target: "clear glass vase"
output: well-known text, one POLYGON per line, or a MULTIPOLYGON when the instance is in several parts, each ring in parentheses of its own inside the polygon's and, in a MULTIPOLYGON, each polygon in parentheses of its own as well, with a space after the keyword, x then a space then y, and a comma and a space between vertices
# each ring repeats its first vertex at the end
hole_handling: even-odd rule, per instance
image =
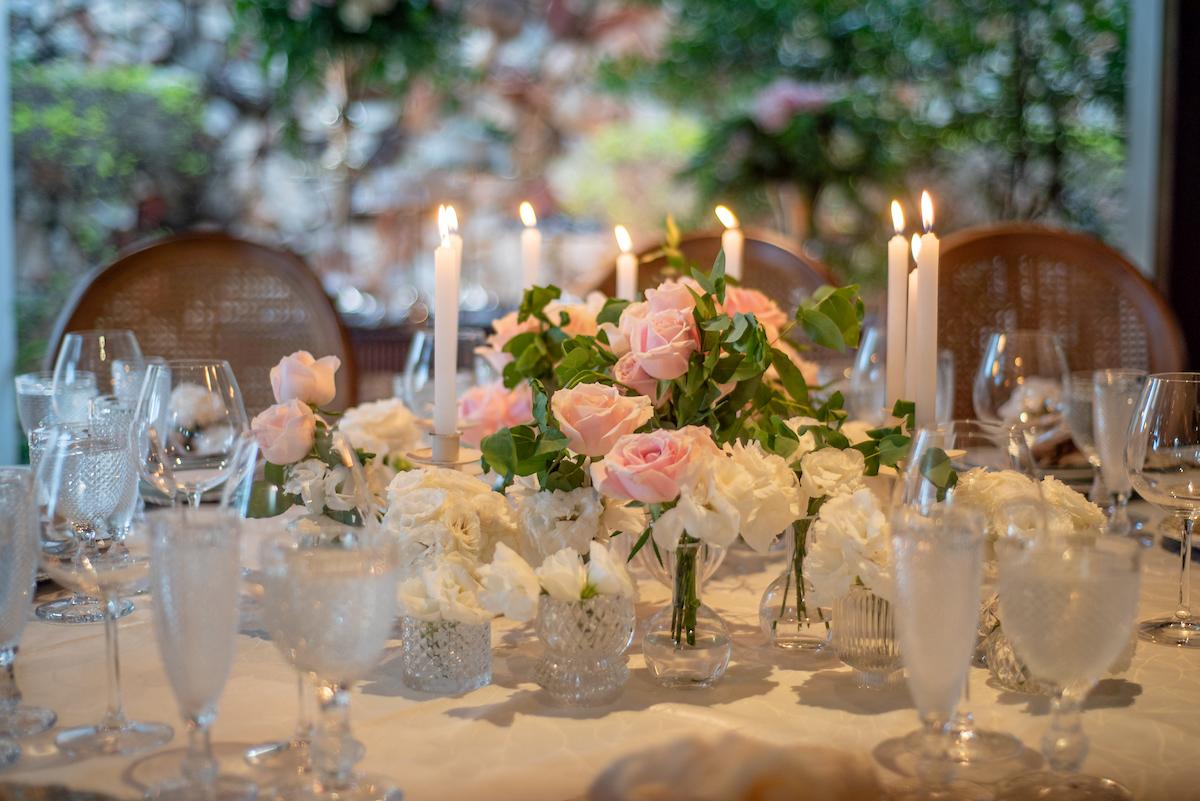
POLYGON ((559 704, 570 706, 593 706, 606 704, 617 698, 629 675, 625 653, 632 641, 635 625, 635 610, 633 598, 601 596, 582 601, 563 602, 544 595, 540 599, 535 629, 546 649, 535 669, 536 682, 559 704))
POLYGON ((803 561, 806 554, 807 535, 815 515, 797 520, 790 532, 785 533, 786 553, 785 565, 781 574, 768 585, 761 598, 759 606, 759 621, 768 643, 782 650, 816 652, 824 650, 828 646, 831 610, 808 605, 806 598, 812 588, 803 575, 803 561))
POLYGON ((732 649, 732 638, 725 623, 715 611, 701 603, 699 595, 702 582, 700 555, 701 543, 685 534, 676 548, 662 554, 670 572, 672 604, 655 614, 650 620, 643 641, 643 654, 652 675, 659 684, 670 687, 707 687, 717 682, 727 669, 732 649))
POLYGON ((491 622, 472 624, 450 621, 425 621, 403 615, 401 619, 401 637, 402 641, 401 664, 403 682, 411 689, 432 694, 453 695, 464 693, 490 684, 492 673, 491 622))
POLYGON ((858 686, 866 688, 881 688, 898 682, 902 677, 902 662, 891 603, 862 586, 856 585, 834 603, 831 630, 831 644, 838 658, 853 669, 858 686))

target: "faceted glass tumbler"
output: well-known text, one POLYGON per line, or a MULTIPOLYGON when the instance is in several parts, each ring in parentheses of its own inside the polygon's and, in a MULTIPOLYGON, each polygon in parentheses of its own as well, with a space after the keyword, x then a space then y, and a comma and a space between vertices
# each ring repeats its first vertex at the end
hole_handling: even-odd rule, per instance
POLYGON ((828 646, 831 609, 820 607, 811 601, 811 583, 804 577, 803 568, 808 530, 816 516, 799 519, 783 536, 787 547, 783 571, 768 586, 761 597, 759 607, 759 623, 768 643, 779 649, 792 652, 821 652, 828 646))
POLYGON ((635 611, 633 599, 625 597, 601 596, 582 601, 561 601, 542 595, 534 628, 545 646, 545 652, 535 669, 535 680, 557 703, 569 706, 593 706, 606 704, 617 698, 629 676, 625 653, 632 641, 635 625, 635 611))
POLYGON ((879 688, 895 683, 902 677, 902 663, 893 610, 889 602, 861 586, 854 586, 834 603, 831 630, 831 642, 834 652, 842 662, 853 668, 858 686, 866 688, 879 688))
POLYGON ((464 693, 485 686, 492 681, 491 623, 470 624, 451 621, 426 621, 404 616, 401 620, 402 654, 401 662, 403 682, 411 689, 432 694, 453 695, 464 693))

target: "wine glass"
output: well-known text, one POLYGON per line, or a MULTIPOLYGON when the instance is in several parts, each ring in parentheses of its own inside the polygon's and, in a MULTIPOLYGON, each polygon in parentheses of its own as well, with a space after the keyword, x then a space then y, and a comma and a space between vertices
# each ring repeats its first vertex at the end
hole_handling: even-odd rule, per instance
POLYGON ((113 393, 122 404, 132 408, 136 408, 148 367, 152 365, 161 365, 167 363, 165 358, 158 356, 145 356, 140 363, 136 360, 128 361, 121 359, 113 360, 113 393))
POLYGON ((66 396, 56 400, 53 373, 49 372, 28 373, 16 376, 15 381, 19 422, 27 438, 32 432, 54 420, 56 405, 59 410, 60 420, 64 422, 80 422, 86 420, 89 401, 97 394, 94 374, 79 370, 74 376, 74 381, 59 390, 66 396))
MULTIPOLYGON (((25 737, 38 734, 52 727, 56 721, 56 714, 48 709, 24 705, 15 677, 14 669, 18 643, 26 623, 33 595, 34 581, 38 558, 37 518, 32 473, 28 467, 0 467, 0 736, 25 737)), ((4 749, 0 747, 0 767, 7 763, 4 749)))
MULTIPOLYGON (((433 401, 433 370, 434 338, 432 329, 424 328, 414 332, 405 363, 404 373, 396 378, 395 394, 403 399, 405 405, 420 417, 431 418, 433 401)), ((458 371, 456 379, 457 394, 461 396, 467 389, 488 383, 498 377, 495 370, 477 351, 486 344, 483 332, 477 329, 460 328, 458 334, 458 371)))
POLYGON ((1000 618, 1017 654, 1035 678, 1054 686, 1053 719, 1042 743, 1042 751, 1051 771, 1023 775, 997 788, 997 801, 1037 798, 1074 799, 1131 799, 1129 792, 1115 781, 1077 774, 1087 752, 1087 739, 1081 727, 1082 705, 1089 691, 1128 645, 1139 598, 1141 545, 1134 539, 1097 533, 1091 537, 1044 537, 1030 541, 1011 539, 998 546, 1000 618))
POLYGON ((116 374, 139 369, 144 365, 144 358, 138 342, 133 332, 125 329, 71 331, 65 335, 56 358, 53 381, 57 397, 66 398, 67 389, 74 386, 83 373, 89 374, 99 395, 114 395, 114 385, 119 386, 124 377, 116 374))
POLYGON ((1124 454, 1124 462, 1132 487, 1147 501, 1171 513, 1181 521, 1182 531, 1179 603, 1174 615, 1141 622, 1138 628, 1140 637, 1149 641, 1186 647, 1200 647, 1200 619, 1193 615, 1190 606, 1190 565, 1194 524, 1200 515, 1200 373, 1159 373, 1148 378, 1137 403, 1129 429, 1124 454))
POLYGON ((1130 528, 1127 506, 1132 489, 1124 463, 1123 454, 1130 423, 1136 404, 1146 380, 1144 371, 1105 369, 1095 371, 1093 384, 1094 396, 1093 414, 1094 440, 1099 454, 1103 480, 1109 495, 1109 526, 1127 532, 1130 528))
POLYGON ((221 485, 229 475, 233 454, 239 435, 248 429, 248 421, 241 394, 230 366, 225 360, 196 359, 171 361, 148 366, 135 413, 133 439, 139 472, 142 478, 167 497, 183 495, 194 508, 200 505, 204 493, 221 485))
POLYGON ((156 639, 166 672, 188 730, 188 748, 181 776, 150 788, 146 796, 158 799, 229 801, 256 797, 254 784, 235 776, 219 775, 219 765, 213 753, 210 730, 216 716, 216 705, 231 669, 235 655, 240 575, 239 520, 221 508, 183 514, 183 510, 167 510, 153 516, 150 549, 150 577, 155 598, 154 613, 156 639))
POLYGON ((339 531, 299 537, 284 535, 265 542, 262 551, 266 621, 276 647, 297 670, 309 674, 317 689, 318 718, 311 745, 313 775, 306 782, 309 797, 347 801, 400 798, 399 792, 385 785, 383 780, 360 775, 353 769, 363 750, 349 732, 349 689, 376 665, 389 638, 395 614, 399 558, 395 543, 375 525, 364 527, 345 526, 339 531))
MULTIPOLYGON (((1093 484, 1089 494, 1089 500, 1098 501, 1105 491, 1101 462, 1094 436, 1095 371, 1073 371, 1064 379, 1063 392, 1063 421, 1075 445, 1091 465, 1093 472, 1093 484)), ((1119 461, 1123 465, 1123 457, 1119 461)))
POLYGON ((1032 454, 1037 460, 1045 452, 1053 449, 1058 426, 1061 420, 1061 395, 1064 378, 1068 373, 1065 353, 1060 337, 1049 332, 1036 330, 1018 330, 994 333, 990 336, 973 385, 973 406, 977 417, 983 421, 1017 426, 1025 433, 1032 454))
MULTIPOLYGON (((986 514, 987 539, 984 546, 984 596, 989 595, 995 572, 993 542, 1003 537, 1022 536, 1045 529, 1046 521, 1040 487, 1033 479, 1033 462, 1024 435, 1013 427, 977 420, 955 420, 947 423, 921 428, 915 433, 905 467, 895 488, 894 505, 919 515, 935 516, 947 508, 968 507, 986 514), (971 471, 1012 471, 1023 476, 1003 498, 982 497, 971 489, 971 471)), ((976 728, 965 702, 969 701, 968 685, 964 684, 964 704, 960 705, 953 724, 956 746, 951 752, 954 759, 967 765, 1007 759, 1019 753, 1022 747, 1018 739, 1010 734, 976 728)), ((913 738, 909 743, 912 750, 920 754, 921 741, 913 738)), ((971 612, 977 615, 982 597, 977 595, 971 612)))
POLYGON ((130 721, 123 712, 117 640, 120 594, 144 581, 148 570, 147 545, 143 530, 128 528, 136 500, 137 479, 128 442, 98 432, 89 425, 55 425, 38 468, 39 495, 46 501, 46 515, 52 535, 43 539, 59 543, 60 547, 42 549, 41 564, 50 577, 68 588, 103 599, 108 678, 108 710, 99 724, 64 730, 55 738, 59 750, 77 757, 135 753, 163 745, 172 738, 172 729, 165 724, 130 721))
POLYGON ((892 547, 895 562, 896 622, 908 684, 923 727, 915 736, 920 742, 917 776, 924 786, 915 790, 912 797, 966 799, 991 797, 975 785, 953 781, 958 762, 959 740, 954 714, 959 697, 964 694, 978 630, 985 524, 982 513, 966 506, 944 506, 925 514, 912 507, 899 507, 893 516, 892 547))

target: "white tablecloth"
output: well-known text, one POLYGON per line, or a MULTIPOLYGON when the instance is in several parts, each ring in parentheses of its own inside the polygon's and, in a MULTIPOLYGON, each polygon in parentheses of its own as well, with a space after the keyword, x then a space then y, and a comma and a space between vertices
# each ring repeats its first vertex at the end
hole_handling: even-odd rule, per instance
MULTIPOLYGON (((556 801, 581 797, 597 773, 619 756, 682 736, 734 730, 776 744, 825 744, 880 755, 880 743, 916 728, 916 714, 904 688, 881 691, 855 689, 849 670, 832 658, 789 657, 764 648, 755 610, 763 589, 783 565, 781 552, 764 557, 737 549, 705 589, 704 600, 722 613, 735 635, 734 662, 718 686, 704 690, 664 690, 650 681, 635 640, 630 659, 632 676, 617 704, 588 711, 550 706, 529 678, 539 647, 530 629, 499 621, 494 627, 494 682, 462 697, 432 698, 407 690, 401 682, 396 642, 372 676, 355 691, 352 712, 356 736, 366 745, 362 768, 391 777, 411 801, 495 798, 556 801)), ((1200 652, 1139 643, 1129 673, 1103 681, 1090 698, 1083 723, 1092 743, 1084 770, 1116 778, 1130 787, 1139 799, 1177 800, 1200 797, 1200 652)), ((53 707, 64 726, 94 723, 104 708, 103 631, 101 625, 68 626, 33 622, 25 633, 17 668, 27 702, 53 707)), ((296 722, 296 677, 268 640, 243 634, 213 732, 230 767, 240 767, 237 754, 245 745, 288 737, 296 722)), ((121 622, 121 652, 127 711, 133 718, 168 722, 178 731, 172 749, 183 746, 183 729, 156 648, 149 599, 137 599, 138 610, 121 622)), ((25 762, 0 775, 0 782, 58 783, 124 797, 138 797, 137 780, 152 762, 113 757, 69 764, 54 753, 51 737, 27 741, 25 762)), ((985 669, 971 670, 971 706, 980 725, 1014 733, 1035 751, 1049 720, 1047 700, 995 690, 985 669)), ((1148 555, 1141 609, 1142 616, 1165 614, 1174 608, 1178 559, 1156 548, 1148 555)), ((641 583, 640 621, 670 599, 666 589, 648 580, 641 583)), ((279 520, 250 523, 251 536, 281 524, 279 520)), ((884 780, 896 778, 881 766, 884 780)))

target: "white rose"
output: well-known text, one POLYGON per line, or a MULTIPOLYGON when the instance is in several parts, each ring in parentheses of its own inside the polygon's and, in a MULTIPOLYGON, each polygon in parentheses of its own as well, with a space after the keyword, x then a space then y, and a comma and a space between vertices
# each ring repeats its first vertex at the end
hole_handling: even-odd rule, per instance
POLYGON ((481 567, 478 573, 483 588, 479 595, 480 603, 488 610, 518 622, 527 622, 536 616, 541 588, 533 568, 513 550, 504 544, 499 544, 496 548, 492 563, 481 567))
POLYGON ((586 569, 587 583, 595 588, 598 594, 634 598, 636 594, 636 587, 623 561, 613 555, 607 547, 593 540, 590 544, 589 561, 586 569))
POLYGON ((861 452, 851 449, 824 448, 806 454, 801 460, 801 488, 809 498, 849 494, 863 487, 863 473, 865 469, 865 458, 861 452))
POLYGON ((546 558, 535 571, 537 577, 541 585, 553 599, 569 602, 581 600, 583 591, 587 581, 587 574, 580 555, 572 549, 565 548, 546 558))
POLYGON ((414 415, 398 398, 362 404, 346 411, 338 423, 337 429, 346 434, 354 448, 375 454, 381 459, 391 454, 405 454, 421 446, 423 434, 414 415))
POLYGON ((813 583, 815 599, 819 605, 829 605, 847 591, 856 578, 879 596, 890 599, 893 594, 890 549, 890 529, 886 516, 874 494, 864 488, 847 495, 834 496, 824 503, 811 530, 811 547, 805 559, 805 573, 813 583))
POLYGON ((748 491, 739 492, 732 500, 739 511, 741 536, 756 552, 765 553, 773 539, 802 515, 799 483, 794 473, 783 458, 766 452, 756 443, 746 445, 738 444, 724 446, 733 464, 750 481, 739 483, 739 490, 744 483, 749 483, 748 491))

